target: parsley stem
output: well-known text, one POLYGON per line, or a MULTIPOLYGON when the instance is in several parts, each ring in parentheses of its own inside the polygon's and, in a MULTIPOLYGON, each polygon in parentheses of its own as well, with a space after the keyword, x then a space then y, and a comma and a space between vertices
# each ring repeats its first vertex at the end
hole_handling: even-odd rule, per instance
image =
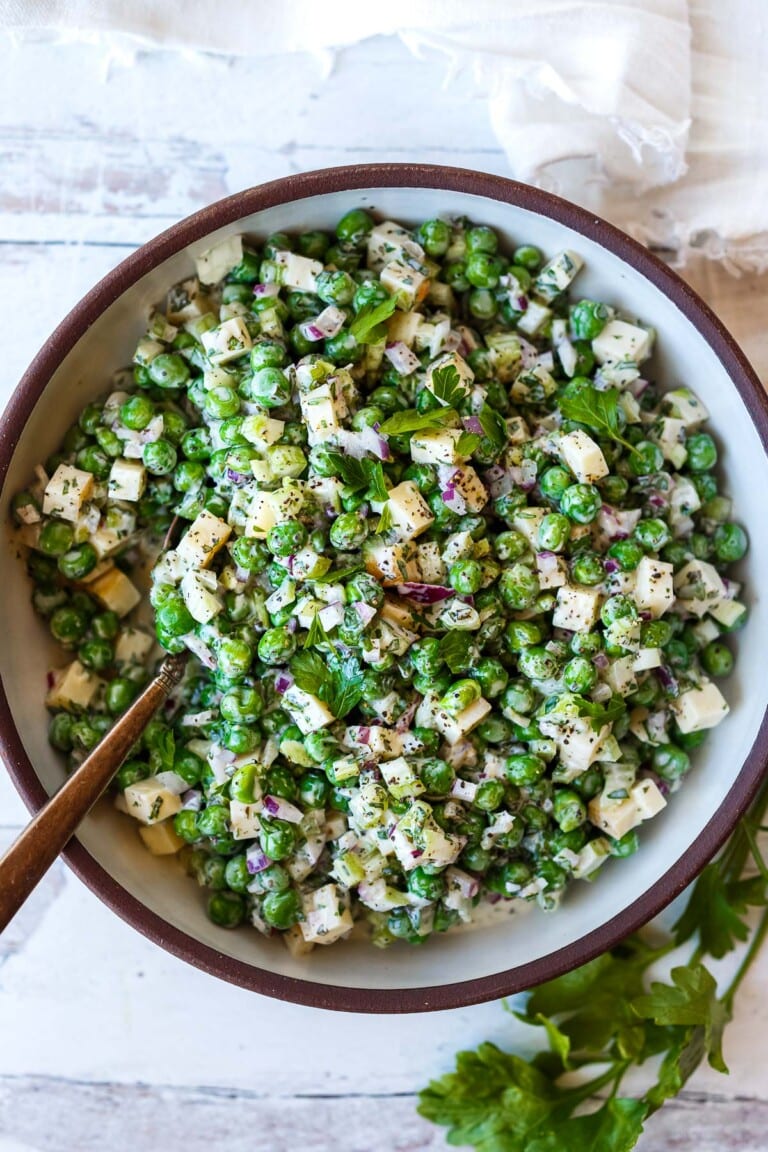
POLYGON ((730 1015, 732 1011, 733 1003, 738 990, 756 957, 768 933, 768 909, 765 910, 759 920, 757 929, 730 985, 721 998, 721 1002, 730 1015))
POLYGON ((768 884, 768 865, 767 865, 754 833, 746 820, 743 826, 745 835, 748 841, 754 862, 763 880, 768 884))

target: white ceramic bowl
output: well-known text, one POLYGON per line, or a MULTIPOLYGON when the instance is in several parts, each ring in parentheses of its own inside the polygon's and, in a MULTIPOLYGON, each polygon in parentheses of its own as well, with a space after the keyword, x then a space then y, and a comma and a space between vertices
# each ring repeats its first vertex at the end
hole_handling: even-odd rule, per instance
MULTIPOLYGON (((652 255, 612 227, 562 200, 501 178, 432 166, 372 165, 289 177, 231 197, 182 222, 136 252, 92 290, 46 343, 19 386, 0 426, 0 471, 3 523, 7 523, 10 496, 29 481, 33 466, 53 451, 82 406, 105 389, 110 373, 130 360, 150 306, 192 269, 192 257, 226 235, 243 232, 262 237, 277 230, 332 229, 340 216, 353 206, 367 206, 380 216, 412 224, 437 215, 464 215, 495 228, 509 245, 528 241, 551 253, 570 246, 587 260, 578 282, 579 293, 610 301, 652 325, 659 333, 653 373, 668 386, 690 384, 709 408, 739 520, 751 530, 751 548, 742 570, 753 617, 739 638, 737 670, 725 687, 733 712, 699 751, 684 789, 643 832, 641 850, 631 859, 609 862, 595 884, 574 884, 556 914, 534 910, 434 940, 420 950, 397 946, 382 952, 363 942, 318 949, 305 959, 293 959, 282 945, 246 928, 228 933, 207 921, 200 890, 173 862, 147 854, 132 823, 105 801, 86 821, 64 856, 73 869, 109 906, 160 945, 209 972, 262 993, 328 1008, 380 1012, 447 1008, 510 994, 586 961, 652 917, 694 877, 727 836, 756 789, 766 758, 765 638, 768 634, 768 599, 759 595, 761 573, 768 571, 768 535, 760 532, 768 478, 768 406, 758 380, 731 338, 694 293, 652 255)), ((33 615, 24 566, 7 546, 0 555, 0 650, 0 740, 6 764, 29 807, 36 810, 63 780, 62 764, 47 742, 43 701, 47 668, 54 654, 47 630, 33 615)))

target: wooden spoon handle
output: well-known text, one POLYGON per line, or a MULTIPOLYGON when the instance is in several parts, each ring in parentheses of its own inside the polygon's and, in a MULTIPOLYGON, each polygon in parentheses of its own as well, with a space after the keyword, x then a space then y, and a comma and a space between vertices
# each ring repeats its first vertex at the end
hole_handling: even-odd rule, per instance
POLYGON ((4 929, 66 845, 81 822, 102 794, 158 709, 181 679, 186 662, 186 654, 166 658, 155 677, 90 754, 69 777, 60 789, 39 811, 0 860, 0 932, 4 929))

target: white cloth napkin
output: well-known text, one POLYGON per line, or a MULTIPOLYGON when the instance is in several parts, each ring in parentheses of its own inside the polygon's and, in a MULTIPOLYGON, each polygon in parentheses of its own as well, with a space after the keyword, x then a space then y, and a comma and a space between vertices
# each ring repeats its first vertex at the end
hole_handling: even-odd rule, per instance
POLYGON ((397 34, 416 56, 435 51, 446 56, 449 68, 469 70, 478 91, 486 98, 491 123, 517 178, 544 186, 589 206, 645 240, 675 248, 681 263, 694 249, 727 261, 732 267, 761 271, 768 265, 768 0, 472 0, 391 0, 385 7, 352 0, 192 0, 162 5, 153 0, 0 0, 0 25, 21 34, 129 36, 137 44, 237 55, 271 55, 304 51, 332 60, 332 50, 373 36, 397 34))

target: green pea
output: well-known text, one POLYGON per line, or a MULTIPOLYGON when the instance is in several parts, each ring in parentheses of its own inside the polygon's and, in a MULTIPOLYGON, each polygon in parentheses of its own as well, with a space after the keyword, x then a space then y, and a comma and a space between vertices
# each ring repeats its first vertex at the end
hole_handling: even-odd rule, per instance
POLYGON ((189 749, 177 747, 174 757, 173 770, 185 780, 189 787, 193 787, 200 783, 206 768, 205 762, 197 755, 189 749))
POLYGON ((309 809, 320 809, 326 806, 329 790, 328 780, 318 771, 308 771, 299 779, 299 795, 302 805, 309 809))
POLYGON ((221 671, 228 677, 238 677, 247 674, 253 659, 253 651, 250 645, 243 640, 230 636, 222 639, 218 645, 216 654, 221 671))
POLYGON ((451 236, 451 229, 449 224, 439 219, 431 219, 421 224, 416 234, 416 238, 430 257, 437 258, 443 256, 450 246, 451 236))
POLYGON ((661 450, 655 443, 641 440, 635 444, 633 450, 628 459, 628 466, 633 475, 641 477, 660 471, 664 465, 664 458, 661 450))
POLYGON ((451 587, 461 594, 473 594, 480 590, 483 580, 483 571, 480 563, 471 559, 458 560, 450 566, 448 576, 451 587))
POLYGON ((111 461, 107 454, 94 445, 89 445, 77 453, 75 462, 77 467, 94 475, 97 480, 106 480, 109 476, 111 469, 111 461))
POLYGON ((556 677, 560 670, 560 664, 557 658, 556 654, 543 647, 533 646, 522 650, 517 658, 520 672, 530 680, 548 680, 556 677))
POLYGON ((421 866, 417 866, 407 875, 407 882, 409 891, 418 898, 433 901, 439 900, 445 891, 445 879, 441 873, 431 872, 421 866))
POLYGON ((632 599, 626 595, 620 594, 608 598, 601 607, 600 614, 602 623, 607 627, 619 620, 628 620, 632 621, 637 619, 637 609, 632 599))
POLYGON ((94 638, 84 641, 78 651, 78 658, 83 665, 95 671, 103 671, 111 665, 114 659, 114 648, 109 640, 94 638))
POLYGON ((687 460, 686 462, 689 469, 694 473, 707 472, 714 468, 717 463, 718 457, 717 447, 712 437, 707 433, 696 433, 686 439, 687 460))
POLYGON ((289 402, 291 397, 291 387, 289 379, 281 369, 277 367, 265 366, 255 371, 253 377, 241 386, 241 391, 247 399, 265 408, 281 407, 289 402))
POLYGON ((629 484, 626 478, 621 475, 610 475, 601 480, 598 485, 605 501, 610 504, 618 505, 623 501, 626 496, 629 489, 629 484))
POLYGON ((39 537, 38 546, 46 555, 58 557, 63 555, 71 549, 74 538, 74 530, 70 524, 62 521, 50 520, 43 524, 39 537))
POLYGON ((596 553, 586 551, 579 553, 572 565, 572 579, 577 583, 592 586, 602 583, 605 578, 605 573, 601 559, 596 553))
POLYGON ((243 898, 239 893, 228 890, 214 893, 210 898, 207 907, 207 913, 211 921, 219 927, 230 929, 238 927, 245 918, 245 904, 243 898))
POLYGON ((568 517, 558 513, 551 513, 544 516, 539 526, 537 540, 539 548, 543 550, 558 552, 563 550, 569 539, 571 530, 571 525, 568 517))
POLYGON ((594 485, 585 483, 571 484, 561 495, 561 507, 564 514, 571 520, 579 524, 587 524, 592 522, 597 516, 602 506, 602 498, 600 492, 594 485))
POLYGON ((188 609, 180 592, 174 591, 166 596, 162 603, 156 609, 156 619, 159 626, 170 635, 176 637, 183 636, 193 631, 195 627, 195 622, 188 609))
POLYGON ((724 643, 717 641, 712 641, 704 648, 700 655, 700 659, 705 671, 710 675, 717 678, 723 678, 728 676, 733 672, 734 660, 733 655, 728 647, 724 643))
POLYGON ((531 754, 516 754, 507 758, 505 765, 505 773, 508 780, 513 784, 523 787, 534 783, 540 779, 546 771, 546 762, 538 756, 531 754))
POLYGON ((339 270, 335 271, 325 270, 317 276, 316 287, 317 294, 324 303, 337 305, 342 307, 351 304, 355 294, 356 287, 355 282, 347 271, 339 270))
POLYGON ((469 253, 481 253, 493 255, 497 252, 499 243, 497 235, 494 230, 487 226, 482 225, 470 228, 466 233, 465 238, 466 248, 469 253))
POLYGON ((654 748, 652 756, 652 766, 654 771, 663 779, 671 783, 677 781, 689 771, 690 765, 690 759, 686 752, 680 747, 672 743, 664 745, 660 745, 654 748))
POLYGON ((497 810, 503 802, 505 797, 505 790, 504 785, 500 780, 492 779, 481 782, 477 790, 473 803, 475 807, 484 812, 492 812, 497 810))
POLYGON ((290 801, 298 799, 298 787, 295 779, 290 769, 280 765, 275 765, 268 771, 265 781, 264 789, 265 793, 283 798, 290 801))
POLYGON ((294 852, 296 841, 296 834, 292 825, 282 820, 265 819, 262 822, 259 838, 262 849, 266 856, 276 862, 287 858, 294 852))
POLYGON ((476 288, 469 294, 467 302, 469 310, 472 316, 482 321, 489 321, 495 316, 498 310, 498 304, 494 295, 488 288, 476 288))
POLYGON ((155 406, 149 398, 144 395, 138 394, 131 397, 120 406, 120 419, 124 426, 131 430, 140 431, 147 427, 155 415, 155 406))
POLYGON ((187 843, 194 843, 200 839, 200 836, 197 824, 196 813, 189 810, 180 810, 173 818, 173 824, 174 830, 179 837, 187 843))
POLYGON ((184 434, 181 444, 182 450, 187 459, 197 461, 204 461, 210 458, 212 447, 210 432, 207 428, 192 428, 184 434))
POLYGON ((499 592, 505 605, 512 610, 523 610, 531 607, 540 590, 539 579, 535 572, 522 563, 516 563, 503 572, 499 580, 499 592))
POLYGON ((565 492, 572 484, 571 474, 562 466, 556 465, 545 470, 538 478, 538 484, 543 496, 550 500, 559 501, 565 492))
POLYGON ((368 212, 363 209, 352 209, 341 218, 336 227, 336 235, 340 241, 357 246, 364 245, 369 234, 373 229, 374 221, 368 212))
POLYGON ((295 635, 288 632, 284 626, 279 626, 268 629, 259 640, 258 649, 258 657, 264 663, 271 665, 285 665, 295 653, 297 648, 297 641, 295 635))
POLYGON ((299 918, 301 910, 301 904, 299 895, 295 890, 290 889, 283 892, 270 892, 264 899, 261 909, 262 915, 266 923, 272 927, 282 930, 286 930, 296 923, 299 918))
POLYGON ((643 624, 641 630, 641 645, 644 647, 664 647, 672 638, 673 633, 670 625, 667 621, 657 620, 643 624))
POLYGON ((250 285, 254 283, 258 280, 260 262, 258 254, 251 250, 243 250, 241 261, 229 272, 229 279, 239 284, 250 285))
POLYGON ((299 253, 312 259, 316 259, 322 262, 329 247, 330 241, 326 234, 317 230, 312 230, 300 235, 297 241, 297 245, 299 253))
POLYGON ((418 766, 418 774, 428 793, 435 795, 447 795, 450 791, 455 780, 455 773, 453 768, 445 761, 436 757, 424 759, 418 766))
POLYGON ((494 256, 486 252, 478 251, 470 255, 466 263, 465 273, 466 279, 472 287, 480 289, 493 289, 498 285, 501 269, 499 262, 494 256))
POLYGON ((269 530, 267 537, 267 545, 274 556, 287 557, 293 555, 306 545, 308 537, 307 530, 301 522, 293 518, 276 525, 269 530))
POLYGON ((73 718, 68 712, 59 712, 52 717, 48 731, 48 738, 51 745, 58 750, 66 752, 71 750, 73 745, 72 734, 73 718))
POLYGON ((138 691, 138 685, 126 677, 117 677, 107 684, 105 692, 105 701, 108 712, 113 716, 121 714, 133 701, 138 691))
POLYGON ((206 853, 201 853, 195 872, 198 882, 202 886, 219 891, 225 889, 226 885, 225 871, 226 867, 225 861, 217 856, 206 853))
POLYGON ((359 548, 368 536, 369 531, 366 519, 354 511, 342 512, 334 521, 330 529, 330 542, 341 551, 349 551, 359 548))
POLYGON ((644 555, 644 551, 640 544, 628 539, 614 542, 609 548, 607 555, 618 564, 621 571, 626 572, 632 571, 637 568, 644 555))
POLYGON ((477 683, 469 678, 455 682, 449 690, 441 698, 439 704, 440 708, 452 716, 457 716, 478 699, 481 695, 481 691, 477 683))
POLYGON ((159 387, 172 389, 184 387, 190 378, 189 366, 183 357, 175 353, 161 353, 150 362, 147 369, 150 380, 159 387))
POLYGON ((58 558, 58 569, 63 576, 70 580, 81 580, 96 568, 98 561, 98 556, 91 543, 83 543, 69 550, 58 558))
POLYGON ((748 550, 748 538, 746 533, 740 525, 733 523, 719 524, 714 533, 714 548, 717 559, 722 563, 729 563, 736 562, 742 559, 748 550))
POLYGON ((634 537, 644 550, 657 553, 671 540, 671 534, 668 526, 663 520, 656 518, 640 520, 634 531, 634 537))
POLYGON ((536 621, 510 621, 505 630, 505 639, 510 652, 519 652, 526 648, 540 644, 545 637, 544 627, 536 621))
POLYGON ((599 302, 583 298, 570 309, 570 323, 573 336, 577 339, 590 341, 599 336, 608 320, 609 313, 605 305, 599 302))
POLYGON ((509 679, 509 674, 504 666, 499 660, 489 657, 483 657, 474 665, 469 674, 479 683, 483 697, 490 700, 500 696, 507 686, 509 679))
POLYGON ((224 719, 235 723, 254 724, 261 716, 264 709, 263 699, 255 687, 246 684, 235 686, 221 698, 220 710, 224 719))
POLYGON ((121 791, 132 784, 146 778, 149 774, 149 766, 143 761, 135 759, 131 759, 124 763, 115 775, 114 780, 116 787, 121 791))
POLYGON ((177 451, 170 442, 162 438, 144 445, 142 452, 142 462, 150 473, 157 476, 163 476, 172 473, 177 463, 177 451))
POLYGON ((594 687, 597 681, 597 673, 591 661, 583 656, 576 656, 567 663, 563 671, 563 680, 569 691, 581 694, 586 694, 594 687))

